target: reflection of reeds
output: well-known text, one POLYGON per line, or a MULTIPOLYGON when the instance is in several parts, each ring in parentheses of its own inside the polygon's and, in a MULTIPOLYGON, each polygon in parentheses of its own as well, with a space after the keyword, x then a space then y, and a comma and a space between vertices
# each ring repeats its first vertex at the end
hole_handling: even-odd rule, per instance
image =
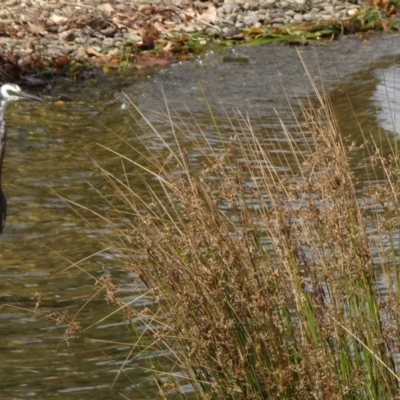
POLYGON ((349 169, 349 159, 356 146, 347 146, 340 135, 329 104, 318 94, 320 105, 305 113, 301 134, 305 140, 292 140, 291 133, 283 126, 296 167, 286 159, 286 152, 270 155, 245 118, 231 123, 237 135, 215 154, 215 148, 206 138, 198 143, 202 153, 202 166, 191 166, 191 157, 178 143, 185 134, 169 115, 176 140, 173 148, 166 143, 161 154, 149 153, 146 167, 130 160, 135 171, 146 177, 147 197, 135 192, 135 188, 110 173, 104 172, 115 192, 126 205, 123 221, 110 222, 115 231, 116 260, 135 272, 155 300, 155 308, 136 311, 114 296, 111 282, 103 287, 131 322, 132 331, 137 333, 134 352, 168 350, 176 368, 164 372, 161 365, 157 365, 156 380, 165 398, 184 397, 181 386, 185 381, 194 388, 200 399, 393 399, 399 396, 398 362, 400 329, 399 269, 397 264, 400 216, 398 192, 400 170, 397 153, 384 158, 376 146, 371 145, 370 162, 385 173, 387 180, 364 188, 361 202, 357 197, 355 186, 360 184, 349 169), (384 284, 377 285, 377 274, 384 284))

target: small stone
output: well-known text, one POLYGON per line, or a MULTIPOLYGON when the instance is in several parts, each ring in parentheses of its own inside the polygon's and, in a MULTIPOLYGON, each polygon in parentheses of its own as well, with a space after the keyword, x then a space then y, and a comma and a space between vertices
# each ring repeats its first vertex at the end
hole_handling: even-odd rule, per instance
POLYGON ((74 43, 79 44, 83 44, 87 42, 87 38, 85 36, 81 35, 76 37, 75 36, 74 43))
POLYGON ((96 8, 104 12, 108 13, 112 13, 114 10, 113 6, 109 3, 104 3, 96 6, 96 8))
POLYGON ((219 23, 223 25, 227 25, 232 26, 234 25, 233 21, 232 21, 228 19, 220 19, 219 23))
POLYGON ((78 61, 82 61, 87 60, 88 56, 85 49, 81 47, 72 53, 71 54, 71 59, 78 61))
POLYGON ((110 47, 114 45, 114 40, 111 38, 104 38, 102 43, 104 47, 110 47))
POLYGON ((306 0, 295 0, 298 5, 304 5, 306 2, 306 0))
POLYGON ((303 22, 303 15, 299 14, 295 14, 293 18, 293 19, 295 23, 299 23, 303 22))
POLYGON ((250 14, 245 16, 243 21, 245 25, 249 26, 253 26, 254 24, 258 22, 258 16, 255 14, 250 14))
POLYGON ((258 2, 256 1, 249 1, 243 5, 243 8, 246 10, 253 10, 253 11, 258 9, 258 2))
POLYGON ((129 34, 124 35, 124 39, 129 42, 133 43, 137 43, 141 41, 142 40, 140 35, 131 33, 127 33, 129 34))
POLYGON ((100 52, 101 50, 101 40, 97 38, 89 38, 87 42, 87 45, 93 47, 96 51, 100 52))
MULTIPOLYGON (((50 20, 57 24, 64 23, 68 21, 68 18, 56 14, 52 14, 50 17, 50 20)), ((45 10, 44 12, 46 12, 45 10)))
POLYGON ((106 37, 113 37, 116 30, 115 26, 111 25, 110 26, 106 28, 101 30, 101 34, 105 36, 106 37))
POLYGON ((231 14, 235 12, 239 7, 235 4, 229 4, 225 5, 218 10, 219 12, 219 10, 223 11, 223 13, 227 14, 231 14))
POLYGON ((314 21, 315 19, 315 15, 310 13, 306 13, 308 14, 303 14, 303 16, 302 16, 304 21, 309 22, 314 21))
POLYGON ((285 13, 285 15, 289 17, 293 17, 295 16, 295 12, 292 10, 287 10, 285 13))

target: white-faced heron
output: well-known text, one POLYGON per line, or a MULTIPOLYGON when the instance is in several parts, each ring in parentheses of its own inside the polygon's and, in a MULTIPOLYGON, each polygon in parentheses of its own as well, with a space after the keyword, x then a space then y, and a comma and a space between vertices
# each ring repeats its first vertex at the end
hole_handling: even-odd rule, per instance
POLYGON ((41 98, 27 93, 22 92, 21 88, 17 85, 13 84, 3 84, 0 89, 0 234, 4 230, 7 213, 7 201, 1 186, 2 180, 2 170, 4 157, 5 153, 6 139, 5 110, 8 103, 21 99, 26 99, 38 101, 43 101, 41 98))

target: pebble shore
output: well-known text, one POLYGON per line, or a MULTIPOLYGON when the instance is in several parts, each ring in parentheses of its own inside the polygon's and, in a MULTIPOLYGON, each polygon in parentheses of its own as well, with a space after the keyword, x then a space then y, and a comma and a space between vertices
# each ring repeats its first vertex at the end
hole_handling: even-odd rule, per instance
POLYGON ((109 59, 121 57, 121 50, 127 43, 131 46, 143 46, 143 42, 171 37, 178 32, 189 34, 205 29, 210 35, 249 28, 279 27, 316 21, 345 20, 358 12, 361 5, 343 1, 331 0, 215 0, 211 1, 173 0, 167 2, 157 1, 151 3, 142 3, 123 0, 106 1, 92 0, 71 0, 67 1, 51 0, 4 0, 0 6, 0 67, 9 71, 11 66, 23 70, 35 67, 35 63, 44 62, 43 67, 56 65, 65 57, 81 62, 100 56, 106 53, 109 59))

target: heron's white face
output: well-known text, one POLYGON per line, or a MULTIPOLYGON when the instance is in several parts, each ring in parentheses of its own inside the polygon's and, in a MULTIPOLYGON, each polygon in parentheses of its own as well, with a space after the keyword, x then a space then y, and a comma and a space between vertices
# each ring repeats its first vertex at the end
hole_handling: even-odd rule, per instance
POLYGON ((0 91, 0 96, 1 94, 0 100, 1 102, 5 102, 6 104, 11 101, 15 101, 21 99, 33 100, 43 102, 43 99, 37 96, 33 95, 23 92, 19 86, 15 84, 5 84, 1 86, 0 91))
POLYGON ((3 84, 0 89, 0 93, 3 99, 7 101, 14 101, 18 100, 22 97, 15 94, 16 93, 22 93, 21 89, 18 85, 14 84, 3 84))

